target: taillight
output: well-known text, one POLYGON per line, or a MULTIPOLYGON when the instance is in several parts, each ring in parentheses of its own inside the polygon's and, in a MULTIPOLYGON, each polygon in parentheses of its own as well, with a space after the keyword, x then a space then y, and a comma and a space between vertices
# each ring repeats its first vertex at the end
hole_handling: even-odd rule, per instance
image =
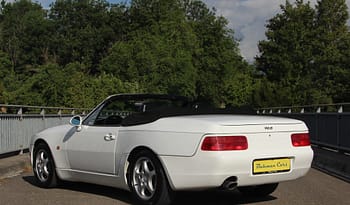
POLYGON ((309 146, 311 145, 310 140, 309 133, 299 133, 297 134, 292 134, 291 136, 292 144, 294 147, 309 146))
POLYGON ((205 151, 221 151, 240 150, 244 150, 248 149, 248 145, 247 138, 244 136, 209 136, 204 139, 204 140, 202 144, 201 149, 205 151))

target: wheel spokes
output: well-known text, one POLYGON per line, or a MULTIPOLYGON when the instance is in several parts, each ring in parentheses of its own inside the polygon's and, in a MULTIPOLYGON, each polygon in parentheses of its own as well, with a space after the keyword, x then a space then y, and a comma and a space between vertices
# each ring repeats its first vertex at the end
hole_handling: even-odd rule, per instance
POLYGON ((140 197, 147 200, 151 198, 154 194, 155 193, 156 181, 156 172, 154 168, 154 166, 151 160, 147 158, 140 158, 135 164, 135 166, 133 176, 133 185, 136 192, 140 197))
POLYGON ((47 154, 45 150, 39 150, 36 157, 35 166, 36 170, 35 170, 38 177, 41 182, 45 182, 47 181, 50 174, 50 161, 47 154))
POLYGON ((46 156, 44 155, 47 154, 43 151, 41 151, 40 154, 40 159, 41 161, 45 161, 46 160, 46 156))

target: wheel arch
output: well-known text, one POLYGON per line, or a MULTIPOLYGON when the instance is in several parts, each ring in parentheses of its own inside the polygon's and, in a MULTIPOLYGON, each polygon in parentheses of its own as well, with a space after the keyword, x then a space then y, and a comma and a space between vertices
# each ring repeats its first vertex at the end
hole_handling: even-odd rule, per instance
POLYGON ((40 138, 36 140, 34 144, 34 148, 40 144, 41 143, 42 143, 49 147, 47 142, 44 140, 40 138))
POLYGON ((35 153, 36 149, 39 144, 44 144, 50 149, 50 153, 51 151, 50 147, 49 147, 47 142, 44 140, 40 138, 35 140, 32 152, 33 153, 31 157, 33 158, 31 160, 34 162, 35 153))
POLYGON ((148 147, 144 146, 139 146, 132 149, 132 150, 128 156, 126 161, 126 165, 125 170, 126 170, 125 174, 125 178, 128 185, 129 184, 128 177, 129 172, 128 174, 129 167, 131 160, 133 160, 137 152, 144 151, 144 150, 148 151, 154 155, 161 165, 161 167, 163 170, 165 174, 166 178, 167 181, 172 190, 174 190, 174 186, 172 182, 171 178, 166 167, 164 163, 157 153, 155 151, 148 147))
POLYGON ((33 145, 31 157, 33 169, 34 174, 38 182, 40 181, 41 182, 37 185, 43 188, 49 188, 56 187, 58 182, 60 179, 57 174, 55 158, 53 156, 51 148, 47 142, 43 139, 39 138, 35 140, 33 145), (42 164, 40 167, 41 167, 45 166, 47 170, 46 177, 43 176, 43 174, 39 174, 37 170, 37 166, 36 161, 38 154, 39 153, 43 153, 44 151, 48 155, 46 159, 47 160, 44 164, 43 162, 38 162, 42 164), (45 178, 47 179, 43 179, 43 177, 45 178))

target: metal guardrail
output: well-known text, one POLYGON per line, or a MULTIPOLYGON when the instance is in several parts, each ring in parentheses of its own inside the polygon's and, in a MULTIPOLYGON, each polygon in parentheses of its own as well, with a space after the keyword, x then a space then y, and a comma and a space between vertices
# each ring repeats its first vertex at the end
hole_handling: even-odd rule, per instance
POLYGON ((317 104, 313 105, 295 106, 289 106, 273 107, 269 107, 261 108, 257 109, 257 114, 263 114, 284 113, 311 113, 332 112, 336 112, 341 113, 346 112, 350 112, 350 103, 335 103, 333 104, 317 104))
MULTIPOLYGON (((11 105, 0 104, 0 154, 28 148, 30 137, 34 134, 49 127, 68 123, 69 118, 77 113, 85 115, 90 109, 82 108, 49 107, 39 106, 11 105)), ((331 148, 337 151, 350 153, 350 112, 346 112, 350 107, 350 103, 343 103, 339 104, 327 104, 319 105, 293 106, 262 108, 256 112, 263 114, 282 116, 299 119, 306 123, 310 131, 311 142, 315 145, 331 148)))
POLYGON ((350 182, 350 112, 349 108, 350 103, 344 103, 340 104, 331 104, 319 105, 284 107, 263 108, 258 110, 258 114, 264 114, 276 116, 281 116, 298 119, 305 122, 309 129, 311 141, 313 146, 314 154, 313 167, 344 180, 350 182))
POLYGON ((30 139, 34 134, 43 130, 47 128, 68 123, 70 117, 61 117, 57 116, 57 117, 52 116, 43 118, 42 116, 27 116, 23 117, 19 116, 0 116, 0 154, 22 150, 27 149, 29 146, 30 139))
POLYGON ((301 120, 305 122, 309 129, 312 144, 320 146, 329 148, 335 150, 339 152, 345 152, 350 153, 350 113, 294 113, 290 114, 278 114, 284 116, 301 120))
POLYGON ((0 104, 0 155, 3 154, 27 149, 29 146, 31 136, 47 128, 68 123, 70 118, 77 113, 84 115, 89 110, 84 108, 75 108, 53 107, 32 106, 16 105, 8 105, 0 104))
POLYGON ((81 112, 82 115, 85 115, 86 111, 87 111, 91 110, 87 108, 76 108, 56 107, 35 106, 23 105, 14 105, 0 104, 0 114, 1 116, 11 114, 9 115, 16 114, 21 116, 24 115, 32 115, 30 114, 45 116, 45 114, 51 114, 60 116, 65 114, 69 114, 73 115, 77 112, 81 112))
POLYGON ((257 111, 260 114, 266 114, 270 115, 281 116, 298 119, 304 121, 309 128, 310 136, 312 143, 316 145, 332 149, 336 151, 350 153, 350 112, 346 112, 350 105, 350 103, 342 103, 340 104, 329 104, 319 105, 280 107, 262 108, 257 111))

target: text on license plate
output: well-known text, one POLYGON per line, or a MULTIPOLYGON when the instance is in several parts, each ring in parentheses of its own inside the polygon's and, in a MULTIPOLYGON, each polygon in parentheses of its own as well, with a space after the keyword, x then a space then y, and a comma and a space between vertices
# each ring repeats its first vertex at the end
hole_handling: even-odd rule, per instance
POLYGON ((259 160, 255 160, 253 163, 253 174, 276 173, 274 172, 285 172, 290 170, 291 168, 291 163, 289 158, 279 158, 281 159, 277 159, 259 160))

